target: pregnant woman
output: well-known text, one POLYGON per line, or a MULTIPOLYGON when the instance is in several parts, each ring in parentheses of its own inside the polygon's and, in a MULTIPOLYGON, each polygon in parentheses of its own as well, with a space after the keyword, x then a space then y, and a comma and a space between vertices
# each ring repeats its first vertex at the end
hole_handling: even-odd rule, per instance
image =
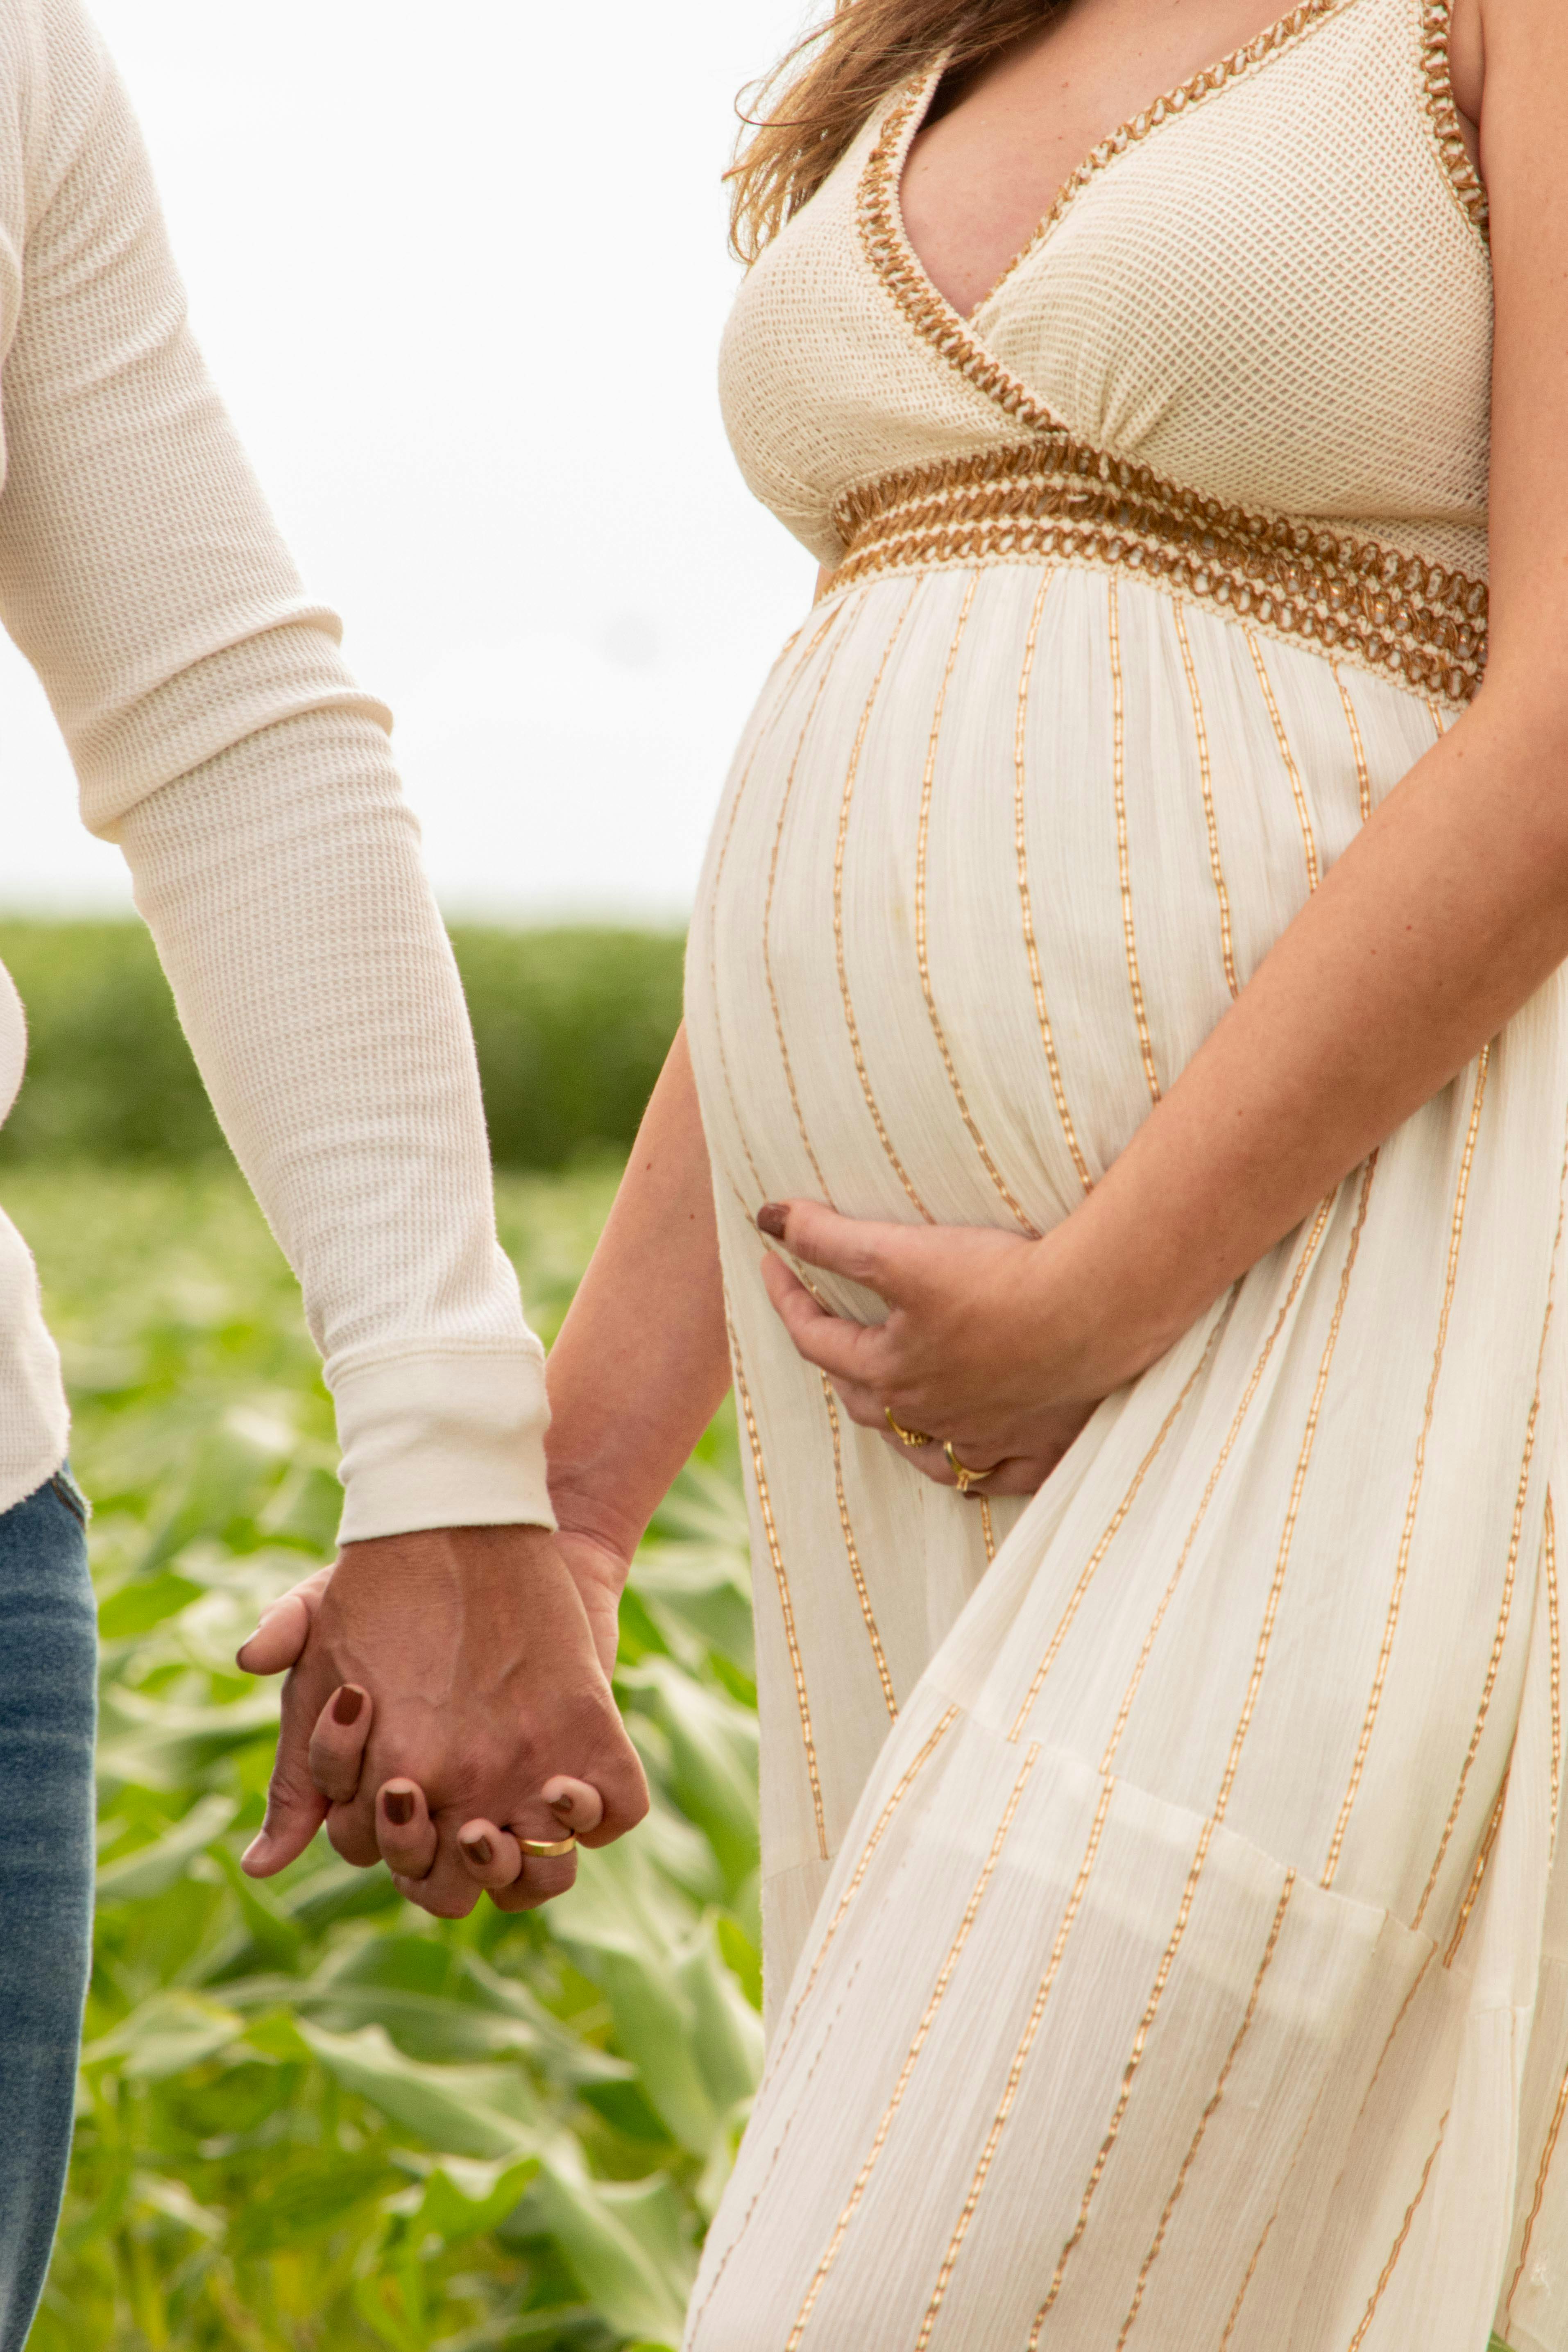
MULTIPOLYGON (((826 567, 818 604, 764 688, 720 811, 690 940, 688 1018, 596 1262, 552 1360, 552 1494, 601 1622, 643 1523, 733 1367, 755 1538, 770 2060, 690 2305, 692 2351, 1483 2352, 1493 2325, 1518 2348, 1568 2350, 1568 1864, 1553 1858, 1563 1799, 1562 1605, 1552 1498, 1566 1499, 1561 1250, 1568 1093, 1568 16, 1550 1, 1310 0, 1266 28, 1257 1, 851 0, 819 37, 738 166, 738 227, 755 258, 723 348, 725 412, 747 480, 826 567)), ((480 1823, 467 1837, 495 1882, 513 1864, 480 1823)))

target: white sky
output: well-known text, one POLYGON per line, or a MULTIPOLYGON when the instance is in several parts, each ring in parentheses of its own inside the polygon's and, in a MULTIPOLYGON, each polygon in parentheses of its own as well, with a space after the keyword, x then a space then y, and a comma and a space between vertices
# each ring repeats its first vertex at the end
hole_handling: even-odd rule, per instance
MULTIPOLYGON (((589 11, 551 0, 96 0, 95 12, 139 106, 203 345, 311 588, 343 613, 350 662, 397 715, 396 750, 441 899, 450 911, 682 913, 688 906, 731 747, 778 645, 802 615, 814 577, 810 560, 744 491, 723 438, 714 387, 716 343, 739 274, 726 255, 721 173, 733 137, 733 94, 785 47, 802 21, 802 0, 612 0, 589 11)), ((79 827, 69 767, 32 673, 0 638, 0 904, 128 905, 121 860, 79 827)))

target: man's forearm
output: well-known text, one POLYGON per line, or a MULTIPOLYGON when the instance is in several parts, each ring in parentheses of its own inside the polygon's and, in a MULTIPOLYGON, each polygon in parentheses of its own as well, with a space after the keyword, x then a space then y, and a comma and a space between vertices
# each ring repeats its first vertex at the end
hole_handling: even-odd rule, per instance
POLYGON ((342 1536, 352 1540, 447 1525, 549 1521, 544 1474, 542 1352, 525 1327, 514 1275, 497 1246, 489 1158, 470 1033, 452 957, 426 881, 383 731, 355 711, 315 711, 258 732, 135 805, 114 824, 201 1068, 232 1146, 303 1286, 306 1312, 337 1404, 347 1494, 342 1536))
POLYGON ((730 1367, 710 1176, 684 1029, 680 1030, 656 1087, 603 1235, 548 1362, 552 1419, 547 1445, 552 1499, 563 1528, 592 1535, 626 1558, 717 1407, 730 1379, 730 1367))

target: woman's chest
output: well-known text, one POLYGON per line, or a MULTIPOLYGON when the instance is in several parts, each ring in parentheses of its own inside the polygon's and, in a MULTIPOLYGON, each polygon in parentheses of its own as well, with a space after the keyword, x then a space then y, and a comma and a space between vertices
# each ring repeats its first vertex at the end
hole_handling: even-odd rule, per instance
POLYGON ((918 257, 907 219, 908 162, 929 89, 906 92, 753 270, 726 338, 723 390, 732 440, 752 484, 822 556, 835 552, 834 500, 886 470, 1024 438, 1049 425, 1203 495, 1279 512, 1412 526, 1399 535, 1435 560, 1458 561, 1456 539, 1483 524, 1491 296, 1481 192, 1466 161, 1447 74, 1446 12, 1415 0, 1308 0, 1292 16, 1122 125, 1076 169, 1047 217, 970 320, 944 299, 918 257))
MULTIPOLYGON (((1180 5, 1153 6, 1149 0, 1069 0, 1047 13, 1037 32, 969 72, 944 74, 910 147, 899 193, 905 230, 928 278, 960 315, 972 315, 1029 243, 1081 163, 1110 134, 1273 27, 1278 16, 1266 0, 1180 0, 1180 5)), ((1453 0, 1447 47, 1461 132, 1474 162, 1481 82, 1479 0, 1453 0)))

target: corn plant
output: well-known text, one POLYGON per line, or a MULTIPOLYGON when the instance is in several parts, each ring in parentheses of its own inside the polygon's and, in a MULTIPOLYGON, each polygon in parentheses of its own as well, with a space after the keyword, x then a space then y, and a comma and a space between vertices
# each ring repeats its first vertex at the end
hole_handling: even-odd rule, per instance
MULTIPOLYGON (((74 1466, 97 1506, 91 1537, 103 1642, 98 1932, 67 2214, 31 2352, 430 2351, 598 2352, 675 2344, 701 2232, 725 2180, 760 2063, 755 1724, 743 1515, 728 1421, 710 1431, 645 1546, 625 1605, 618 1692, 655 1793, 651 1820, 632 1840, 584 1858, 576 1889, 542 1913, 437 1923, 399 1901, 384 1873, 350 1870, 322 1842, 277 1882, 247 1882, 237 1858, 260 1818, 278 1696, 237 1672, 232 1653, 268 1600, 330 1551, 337 1505, 330 1412, 288 1273, 240 1183, 225 1171, 13 1171, 4 1200, 37 1249, 74 1398, 74 1466)), ((519 1259, 531 1311, 547 1333, 564 1309, 608 1201, 611 1172, 507 1181, 502 1234, 519 1259)))

